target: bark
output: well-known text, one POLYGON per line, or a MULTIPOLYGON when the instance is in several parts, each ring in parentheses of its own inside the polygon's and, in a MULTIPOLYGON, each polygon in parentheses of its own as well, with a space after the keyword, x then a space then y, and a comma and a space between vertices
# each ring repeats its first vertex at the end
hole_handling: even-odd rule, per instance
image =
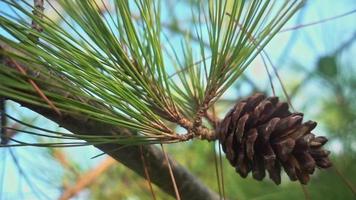
MULTIPOLYGON (((65 113, 59 115, 52 109, 38 106, 23 102, 17 101, 17 102, 51 120, 75 134, 85 133, 88 134, 109 133, 114 134, 127 133, 131 131, 89 119, 82 115, 77 115, 65 113)), ((217 194, 204 185, 201 181, 173 159, 170 156, 169 158, 178 188, 181 199, 200 200, 218 199, 220 197, 217 194)), ((169 173, 167 164, 164 155, 160 149, 153 145, 145 145, 143 149, 144 154, 149 171, 151 181, 164 191, 174 197, 175 197, 175 193, 169 173)), ((121 145, 113 143, 109 144, 96 145, 96 147, 109 155, 113 158, 143 177, 145 177, 144 168, 142 164, 140 146, 131 146, 120 149, 121 145)), ((14 50, 7 46, 4 42, 0 41, 0 61, 6 64, 6 59, 1 52, 14 50)), ((55 91, 55 88, 51 88, 51 91, 55 91)), ((48 87, 40 85, 41 88, 48 87)), ((26 67, 24 63, 21 64, 26 67)))

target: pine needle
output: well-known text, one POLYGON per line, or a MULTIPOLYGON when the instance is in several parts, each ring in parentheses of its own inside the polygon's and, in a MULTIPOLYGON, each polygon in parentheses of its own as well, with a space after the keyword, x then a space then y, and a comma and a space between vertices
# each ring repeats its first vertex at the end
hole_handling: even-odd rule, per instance
POLYGON ((164 149, 163 145, 161 143, 161 148, 163 153, 165 157, 165 159, 167 163, 169 173, 171 178, 175 193, 176 197, 177 200, 180 200, 181 199, 180 196, 179 192, 174 176, 170 162, 167 154, 164 149))

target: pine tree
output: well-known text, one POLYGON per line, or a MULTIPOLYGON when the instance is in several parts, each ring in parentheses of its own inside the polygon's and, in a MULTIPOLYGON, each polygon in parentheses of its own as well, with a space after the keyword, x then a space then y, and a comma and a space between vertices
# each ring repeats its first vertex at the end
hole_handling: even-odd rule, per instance
MULTIPOLYGON (((170 159, 168 166, 172 165, 172 174, 162 175, 161 171, 167 170, 167 163, 163 152, 151 144, 171 144, 196 139, 211 141, 220 140, 228 159, 243 177, 254 167, 262 166, 242 161, 246 158, 253 159, 256 154, 244 150, 244 145, 237 145, 229 138, 248 139, 250 135, 238 126, 243 122, 243 116, 239 116, 231 122, 232 113, 241 108, 239 103, 223 121, 210 118, 210 108, 238 78, 274 36, 302 5, 303 1, 287 1, 280 3, 273 3, 269 1, 217 1, 202 2, 192 9, 196 14, 194 27, 186 31, 187 38, 182 36, 182 55, 177 54, 178 50, 166 35, 162 27, 160 3, 142 0, 130 1, 113 1, 112 10, 103 16, 96 1, 80 1, 58 0, 63 11, 58 15, 62 18, 63 24, 54 21, 44 14, 42 1, 35 1, 34 6, 25 1, 3 1, 32 22, 31 27, 28 20, 4 15, 0 16, 1 27, 11 36, 1 35, 0 96, 19 103, 52 120, 73 133, 69 134, 47 130, 49 137, 84 140, 88 144, 94 145, 139 174, 145 176, 141 163, 141 146, 150 166, 155 169, 150 175, 152 182, 168 193, 182 199, 218 199, 217 195, 208 189, 185 169, 170 159), (184 134, 179 134, 169 126, 173 123, 186 129, 184 134), (178 188, 171 187, 172 176, 178 188), (192 38, 198 43, 198 49, 193 45, 192 38), (174 68, 174 73, 169 75, 170 68, 174 68), (204 119, 210 119, 210 124, 205 123, 204 119)), ((307 182, 306 176, 314 171, 315 165, 323 168, 329 166, 326 153, 320 148, 327 140, 320 137, 314 138, 310 132, 314 124, 302 123, 297 116, 284 109, 278 125, 274 124, 276 130, 286 124, 290 130, 296 124, 304 133, 295 137, 290 137, 304 156, 296 156, 302 171, 291 172, 293 168, 284 167, 292 180, 298 179, 303 183, 307 182), (305 144, 302 136, 311 137, 305 144), (309 164, 310 156, 316 164, 309 164), (318 149, 309 152, 309 147, 318 149)), ((251 104, 247 111, 252 121, 262 120, 265 110, 260 110, 260 102, 251 104)), ((83 145, 79 143, 30 144, 16 141, 7 146, 22 146, 27 145, 53 147, 83 145)), ((269 169, 267 162, 265 167, 275 182, 280 183, 280 172, 273 174, 279 163, 269 169)), ((257 149, 264 148, 262 144, 256 143, 248 147, 257 149)), ((277 159, 282 159, 283 150, 277 150, 277 159)), ((270 115, 264 122, 274 119, 270 115)), ((267 100, 273 104, 276 98, 267 100)), ((260 180, 263 175, 255 175, 260 180)), ((264 173, 264 169, 260 169, 259 173, 264 173)))

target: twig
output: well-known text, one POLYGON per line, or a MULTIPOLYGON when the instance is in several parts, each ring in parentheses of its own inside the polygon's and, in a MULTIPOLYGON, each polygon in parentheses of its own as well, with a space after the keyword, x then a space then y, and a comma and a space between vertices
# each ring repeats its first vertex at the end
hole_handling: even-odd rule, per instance
MULTIPOLYGON (((42 91, 38 85, 31 79, 28 79, 29 82, 41 98, 43 98, 48 105, 60 116, 61 116, 61 113, 59 109, 54 105, 52 101, 50 101, 47 97, 42 91)), ((27 74, 26 70, 20 65, 15 61, 11 59, 10 60, 10 61, 16 68, 20 73, 26 76, 27 74)))
POLYGON ((213 109, 213 113, 212 113, 208 111, 207 110, 204 116, 212 125, 214 129, 216 128, 220 121, 220 120, 216 115, 214 110, 213 109))
POLYGON ((301 186, 304 196, 305 200, 311 200, 311 197, 309 192, 306 186, 301 184, 299 185, 301 186))
POLYGON ((348 39, 344 42, 335 50, 333 54, 335 55, 340 53, 341 52, 345 49, 352 45, 354 40, 356 39, 356 32, 354 32, 354 34, 348 39))
POLYGON ((340 18, 356 13, 356 9, 354 9, 350 11, 336 16, 331 17, 317 21, 305 24, 298 25, 296 26, 283 29, 280 31, 278 32, 281 33, 289 31, 293 31, 294 30, 303 28, 319 24, 323 23, 340 18))
POLYGON ((78 170, 76 170, 74 166, 70 164, 70 163, 63 152, 62 151, 62 150, 54 148, 53 151, 53 156, 64 168, 68 169, 72 172, 77 176, 79 176, 78 170))
POLYGON ((43 196, 45 200, 46 199, 50 199, 47 195, 47 194, 37 187, 37 185, 33 183, 28 175, 28 173, 25 173, 25 172, 21 166, 19 161, 15 155, 12 149, 10 148, 9 147, 9 152, 19 173, 24 179, 27 184, 34 194, 38 199, 42 199, 43 196))
POLYGON ((59 200, 68 200, 76 195, 85 188, 86 188, 95 181, 95 179, 105 172, 106 171, 117 162, 113 159, 114 158, 108 157, 101 163, 93 169, 86 173, 81 176, 73 186, 68 188, 63 192, 59 198, 59 200))

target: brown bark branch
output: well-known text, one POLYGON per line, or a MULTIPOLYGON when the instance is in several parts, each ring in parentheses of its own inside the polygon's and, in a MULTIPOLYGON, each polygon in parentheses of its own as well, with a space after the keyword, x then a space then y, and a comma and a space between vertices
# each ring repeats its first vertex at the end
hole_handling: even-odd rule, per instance
MULTIPOLYGON (((118 134, 128 132, 129 130, 89 119, 86 116, 63 113, 62 117, 51 109, 23 102, 17 101, 24 106, 32 110, 53 121, 75 134, 83 133, 96 135, 99 133, 105 133, 118 134)), ((219 199, 218 195, 204 185, 186 169, 171 158, 169 158, 178 188, 182 199, 199 200, 219 199)), ((175 196, 175 192, 172 186, 170 175, 167 171, 168 167, 162 151, 153 145, 143 146, 143 151, 147 160, 147 164, 152 169, 150 175, 151 181, 164 191, 174 197, 175 196)), ((116 143, 112 143, 110 144, 105 144, 95 145, 95 146, 138 174, 143 177, 145 177, 144 169, 142 165, 140 147, 138 146, 132 146, 121 148, 123 146, 116 143)), ((0 58, 2 63, 6 64, 6 57, 4 57, 4 52, 11 51, 15 51, 0 40, 0 58)), ((45 89, 46 85, 39 85, 45 89)), ((56 91, 55 88, 51 88, 51 91, 56 91)))

